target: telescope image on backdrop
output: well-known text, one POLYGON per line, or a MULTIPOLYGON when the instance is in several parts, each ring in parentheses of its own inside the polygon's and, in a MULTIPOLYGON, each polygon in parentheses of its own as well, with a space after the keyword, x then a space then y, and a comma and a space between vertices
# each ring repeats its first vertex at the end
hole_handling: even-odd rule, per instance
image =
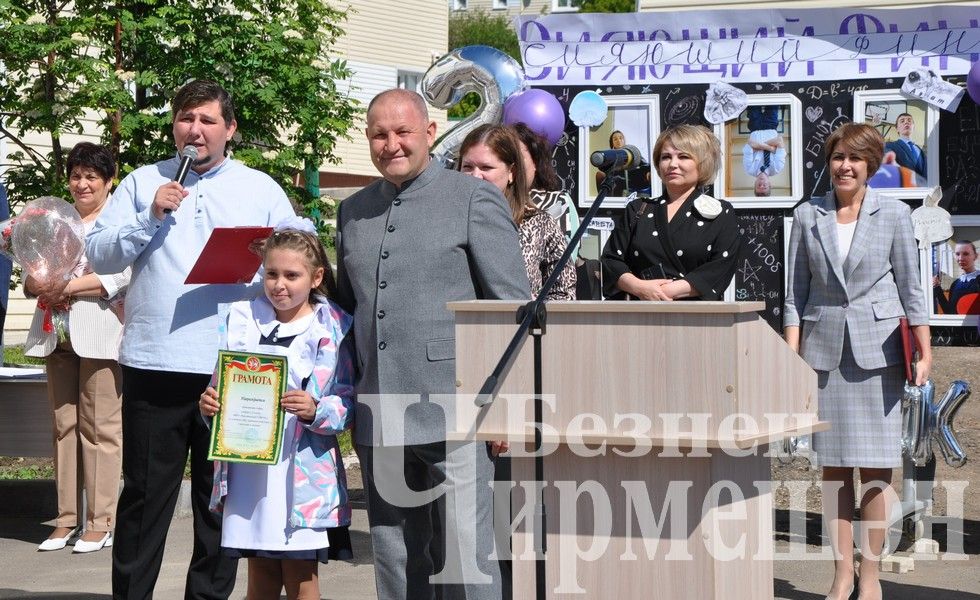
POLYGON ((605 177, 603 170, 611 166, 613 170, 610 175, 614 178, 609 198, 624 198, 635 192, 641 195, 650 195, 652 180, 650 162, 651 140, 654 134, 651 124, 650 106, 646 105, 609 106, 608 116, 601 126, 589 128, 588 145, 591 176, 589 180, 589 195, 594 198, 605 177))

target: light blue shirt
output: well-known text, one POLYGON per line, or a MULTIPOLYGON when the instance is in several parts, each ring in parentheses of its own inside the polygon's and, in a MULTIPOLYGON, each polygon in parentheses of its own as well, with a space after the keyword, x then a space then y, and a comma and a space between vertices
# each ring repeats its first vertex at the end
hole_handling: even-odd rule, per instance
POLYGON ((125 366, 143 369, 206 374, 213 372, 218 350, 218 305, 253 296, 259 291, 242 284, 185 285, 184 281, 215 227, 274 226, 295 215, 282 188, 269 176, 228 158, 202 175, 190 170, 184 184, 189 193, 177 210, 160 220, 153 215, 150 208, 157 189, 174 178, 179 162, 177 157, 137 169, 122 181, 86 239, 86 255, 97 273, 116 273, 132 265, 132 278, 125 301, 124 331, 118 361, 125 366))

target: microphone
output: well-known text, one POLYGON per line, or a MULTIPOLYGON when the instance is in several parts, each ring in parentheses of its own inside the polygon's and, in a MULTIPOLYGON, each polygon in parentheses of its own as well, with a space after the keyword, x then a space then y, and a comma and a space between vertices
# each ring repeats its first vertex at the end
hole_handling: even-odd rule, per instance
POLYGON ((590 161, 593 166, 603 171, 611 169, 615 171, 627 169, 643 161, 642 156, 638 148, 632 145, 626 145, 619 149, 612 149, 593 152, 590 157, 590 161))
MULTIPOLYGON (((186 145, 181 152, 181 158, 179 166, 175 176, 173 180, 182 185, 184 182, 192 164, 197 159, 198 153, 196 146, 186 145)), ((173 211, 169 209, 164 209, 164 213, 169 214, 173 211)))

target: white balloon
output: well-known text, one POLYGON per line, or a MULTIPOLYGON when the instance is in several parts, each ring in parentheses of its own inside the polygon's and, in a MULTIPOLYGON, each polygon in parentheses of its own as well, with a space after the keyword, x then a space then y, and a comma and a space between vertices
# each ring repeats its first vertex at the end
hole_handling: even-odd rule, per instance
POLYGON ((28 202, 16 216, 0 224, 0 251, 22 266, 26 274, 41 281, 48 282, 67 279, 84 253, 84 229, 79 215, 73 206, 61 198, 46 196, 28 202))

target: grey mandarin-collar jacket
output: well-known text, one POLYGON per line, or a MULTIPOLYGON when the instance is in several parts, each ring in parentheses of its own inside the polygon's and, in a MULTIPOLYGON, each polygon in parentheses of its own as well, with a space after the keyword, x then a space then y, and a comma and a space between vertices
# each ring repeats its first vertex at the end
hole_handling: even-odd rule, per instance
POLYGON ((378 180, 342 202, 338 210, 337 231, 338 304, 353 314, 359 372, 357 386, 358 402, 355 420, 355 441, 362 445, 421 444, 445 440, 447 424, 454 425, 450 398, 437 396, 455 394, 455 336, 453 315, 446 307, 447 302, 477 299, 530 299, 529 284, 520 250, 517 231, 503 195, 491 185, 474 177, 445 169, 434 160, 416 179, 406 183, 401 191, 385 180, 378 180))
POLYGON ((863 201, 850 250, 844 262, 839 259, 837 237, 837 211, 834 192, 800 205, 795 211, 787 259, 789 274, 784 315, 784 326, 801 326, 800 350, 803 357, 815 370, 833 370, 839 367, 846 330, 857 365, 865 369, 875 369, 902 363, 903 356, 900 343, 899 318, 907 315, 911 326, 928 324, 928 309, 920 278, 919 257, 908 206, 900 201, 880 198, 876 191, 869 188, 863 201))

